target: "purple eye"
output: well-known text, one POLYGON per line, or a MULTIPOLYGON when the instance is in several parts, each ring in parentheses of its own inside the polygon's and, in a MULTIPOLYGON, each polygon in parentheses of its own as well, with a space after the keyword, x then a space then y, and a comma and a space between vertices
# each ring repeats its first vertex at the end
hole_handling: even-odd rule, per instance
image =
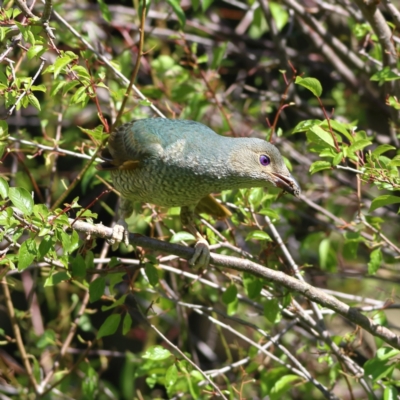
POLYGON ((269 156, 265 155, 261 155, 259 159, 262 166, 267 166, 269 165, 271 161, 269 156))

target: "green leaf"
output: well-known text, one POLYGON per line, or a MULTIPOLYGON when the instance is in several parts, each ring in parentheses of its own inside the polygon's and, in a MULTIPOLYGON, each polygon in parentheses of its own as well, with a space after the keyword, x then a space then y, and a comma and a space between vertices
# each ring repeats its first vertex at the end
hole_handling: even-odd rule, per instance
POLYGON ((146 350, 146 352, 142 355, 142 359, 143 358, 155 361, 159 361, 167 359, 172 356, 172 353, 167 349, 161 346, 153 346, 146 350))
POLYGON ((62 56, 56 59, 55 63, 54 64, 54 78, 58 78, 57 77, 65 66, 72 62, 73 60, 77 58, 77 56, 73 55, 72 56, 70 52, 68 53, 66 53, 62 56))
POLYGON ((395 156, 389 163, 388 166, 391 167, 399 167, 400 165, 400 155, 395 156))
POLYGON ((19 250, 18 257, 18 270, 21 271, 25 270, 26 268, 30 266, 35 259, 35 258, 37 254, 37 250, 35 241, 32 239, 28 239, 23 242, 19 250))
POLYGON ((167 370, 166 374, 165 375, 165 385, 167 389, 175 384, 178 378, 178 370, 175 364, 172 364, 167 370))
POLYGON ((394 400, 398 399, 398 392, 395 386, 389 385, 387 385, 384 390, 383 400, 394 400))
POLYGON ((213 49, 213 56, 211 65, 211 69, 216 69, 220 67, 225 54, 227 48, 228 42, 226 42, 221 45, 213 49))
POLYGON ((238 293, 236 285, 232 284, 223 292, 222 297, 222 301, 227 305, 237 299, 237 293, 238 293))
POLYGON ((371 204, 370 207, 369 211, 371 212, 377 209, 378 208, 388 205, 398 203, 400 203, 400 197, 391 195, 383 195, 374 199, 371 204))
POLYGON ((281 31, 286 25, 288 21, 289 17, 289 15, 286 9, 280 4, 276 2, 269 2, 269 7, 273 18, 279 31, 281 31))
POLYGON ((123 335, 125 335, 130 331, 132 323, 132 319, 129 313, 126 313, 126 314, 123 321, 123 327, 122 331, 123 335))
POLYGON ((388 322, 388 320, 385 311, 381 310, 380 310, 371 315, 371 317, 372 321, 376 324, 378 325, 387 326, 388 322))
POLYGON ((71 278, 69 274, 65 271, 62 271, 51 274, 45 281, 44 286, 46 287, 50 286, 54 286, 62 282, 63 281, 69 280, 71 278))
POLYGON ((321 267, 322 269, 326 269, 327 265, 327 263, 330 247, 330 240, 329 238, 325 238, 320 242, 319 249, 319 256, 321 267))
POLYGON ((7 138, 8 134, 8 125, 6 121, 1 121, 0 119, 0 139, 3 140, 7 138))
POLYGON ((86 268, 94 268, 94 253, 92 251, 88 251, 86 254, 85 258, 85 262, 86 268))
POLYGON ((76 86, 77 86, 81 83, 77 80, 72 80, 74 81, 66 82, 65 81, 57 82, 62 84, 57 90, 56 92, 54 89, 54 94, 56 94, 58 90, 62 87, 62 93, 65 94, 75 87, 76 86))
POLYGON ((152 105, 151 101, 150 101, 147 99, 142 99, 138 101, 138 105, 139 104, 143 106, 150 106, 152 105))
MULTIPOLYGON (((127 296, 127 294, 125 294, 113 302, 109 305, 104 305, 100 308, 103 312, 115 308, 124 304, 127 296)), ((111 282, 110 285, 111 287, 111 282)))
POLYGON ((387 66, 388 67, 384 67, 381 71, 376 72, 375 74, 371 76, 370 80, 373 81, 379 81, 379 85, 382 85, 384 82, 389 81, 396 80, 400 79, 400 76, 394 72, 393 72, 391 68, 387 66))
POLYGON ((261 9, 261 7, 258 7, 254 9, 254 10, 252 18, 252 22, 249 27, 248 32, 249 37, 252 39, 256 40, 261 38, 263 34, 267 32, 269 29, 264 14, 261 9))
POLYGON ((332 163, 333 166, 337 166, 342 160, 344 156, 343 152, 339 152, 341 153, 337 153, 333 158, 332 163))
POLYGON ((36 346, 40 349, 44 349, 49 346, 54 346, 57 344, 56 335, 54 331, 52 330, 46 330, 40 337, 36 342, 36 346))
POLYGON ((92 281, 89 286, 89 290, 90 302, 93 302, 98 300, 103 296, 105 288, 106 283, 104 277, 99 277, 92 281))
POLYGON ((285 374, 284 376, 280 378, 275 382, 273 387, 270 393, 270 399, 273 400, 278 400, 284 398, 283 394, 287 392, 293 388, 294 384, 293 382, 299 381, 300 379, 298 375, 285 374))
POLYGON ((45 93, 47 90, 46 86, 42 84, 38 85, 33 85, 29 88, 33 91, 40 91, 45 93))
POLYGON ((230 316, 235 315, 238 309, 239 303, 238 298, 236 298, 236 299, 228 304, 227 309, 227 314, 230 316))
POLYGON ((190 370, 190 375, 196 383, 198 383, 204 379, 204 375, 200 373, 200 372, 196 370, 192 370, 191 372, 190 370))
POLYGON ((29 60, 38 55, 42 55, 46 50, 43 45, 32 45, 27 52, 27 56, 29 60))
POLYGON ((82 277, 82 278, 86 276, 86 266, 85 261, 82 256, 79 254, 77 255, 72 257, 71 255, 70 259, 70 263, 72 276, 77 277, 82 277))
POLYGON ((383 260, 382 253, 380 248, 376 248, 371 252, 370 257, 370 261, 368 264, 368 272, 370 275, 374 275, 378 270, 381 265, 383 260))
POLYGON ((390 106, 397 110, 400 110, 400 103, 398 99, 394 96, 389 96, 389 98, 387 98, 386 103, 390 106))
POLYGON ((263 281, 260 279, 248 273, 244 273, 243 276, 243 282, 244 288, 246 293, 250 299, 254 299, 258 297, 260 294, 263 287, 263 281))
POLYGON ((23 188, 11 187, 9 190, 9 197, 14 206, 26 216, 32 214, 33 210, 33 205, 34 205, 32 197, 30 194, 27 190, 23 188))
MULTIPOLYGON (((350 133, 344 124, 336 120, 332 119, 330 119, 329 123, 334 130, 340 133, 348 139, 351 144, 354 140, 353 136, 350 133)), ((320 125, 329 129, 329 125, 327 120, 324 120, 322 124, 320 125)))
POLYGON ((54 244, 51 236, 44 236, 41 241, 39 245, 38 252, 38 258, 42 260, 53 247, 54 244))
POLYGON ((178 0, 167 0, 167 2, 172 8, 177 16, 177 17, 179 21, 181 29, 182 28, 184 27, 186 22, 186 18, 185 14, 180 5, 180 1, 178 0))
POLYGON ((89 97, 86 92, 86 87, 82 86, 78 88, 75 93, 71 98, 70 100, 70 104, 72 104, 85 103, 87 100, 88 102, 89 97))
POLYGON ((248 200, 252 207, 254 209, 258 208, 264 196, 264 192, 263 188, 252 188, 248 197, 248 200))
POLYGON ((72 70, 77 73, 77 74, 81 81, 88 84, 90 83, 91 77, 87 69, 80 65, 75 65, 70 69, 72 70))
MULTIPOLYGON (((55 82, 54 82, 50 91, 50 96, 52 97, 56 95, 60 89, 64 87, 67 83, 68 82, 62 81, 57 81, 55 82)), ((79 84, 79 81, 70 81, 74 83, 74 86, 79 84)))
POLYGON ((371 376, 374 381, 390 376, 393 370, 396 366, 396 363, 389 362, 393 359, 398 356, 399 352, 398 350, 385 347, 381 347, 383 348, 378 349, 376 356, 373 358, 368 360, 364 365, 364 376, 371 376))
POLYGON ((331 246, 331 240, 328 238, 323 238, 320 243, 318 251, 321 269, 326 270, 332 272, 336 271, 337 267, 337 260, 336 253, 332 247, 331 246))
POLYGON ((111 22, 112 18, 111 14, 107 5, 103 0, 98 0, 98 2, 100 10, 101 13, 106 22, 111 22))
POLYGON ((245 240, 247 241, 252 239, 259 240, 263 240, 272 241, 268 233, 265 232, 260 230, 256 230, 252 231, 247 235, 245 240))
POLYGON ((322 88, 321 84, 317 79, 309 77, 307 78, 302 78, 299 76, 297 76, 295 82, 295 83, 304 87, 311 91, 316 97, 321 97, 322 93, 322 88))
POLYGON ((264 305, 264 315, 271 323, 275 323, 280 315, 280 310, 279 301, 276 299, 273 299, 266 301, 264 305))
POLYGON ((88 135, 93 139, 94 139, 99 142, 101 142, 109 135, 104 132, 104 126, 102 125, 98 125, 96 128, 92 129, 88 129, 78 126, 79 129, 83 132, 88 135))
POLYGON ((200 0, 191 0, 192 7, 194 11, 197 11, 199 9, 200 5, 200 0))
POLYGON ((187 378, 187 382, 189 386, 190 398, 195 399, 200 399, 201 397, 201 393, 200 388, 198 384, 195 379, 191 379, 192 377, 192 373, 195 371, 191 371, 190 373, 190 378, 189 377, 187 378))
POLYGON ((308 131, 309 129, 315 125, 319 126, 321 123, 321 121, 319 120, 305 120, 298 123, 294 129, 293 127, 292 134, 308 131))
POLYGON ((170 242, 173 243, 178 243, 182 241, 196 241, 196 238, 191 234, 187 232, 182 231, 177 233, 176 233, 171 237, 170 242))
POLYGON ((119 314, 113 314, 107 317, 107 318, 101 326, 97 334, 97 339, 99 339, 102 337, 112 335, 116 332, 121 320, 121 315, 119 314))
POLYGON ((39 101, 33 94, 34 93, 29 93, 27 96, 28 99, 30 104, 34 106, 34 107, 40 111, 41 109, 41 107, 39 101))
POLYGON ((201 5, 203 13, 204 12, 209 8, 214 1, 215 0, 201 0, 201 5))
POLYGON ((368 146, 372 144, 373 143, 369 140, 362 139, 364 140, 359 140, 355 142, 348 148, 348 152, 355 152, 363 149, 363 148, 368 146))
POLYGON ((257 214, 264 215, 268 216, 271 220, 276 221, 277 221, 280 219, 280 215, 275 211, 269 208, 263 208, 263 209, 257 212, 257 214))
POLYGON ((372 155, 377 157, 386 152, 390 150, 395 150, 396 148, 396 147, 386 144, 382 144, 384 145, 380 145, 372 151, 372 155))
POLYGON ((8 197, 9 189, 9 185, 7 181, 4 178, 0 177, 0 196, 4 199, 6 199, 8 197))
POLYGON ((154 287, 157 285, 158 285, 159 281, 158 271, 156 267, 151 263, 146 263, 145 266, 145 272, 150 284, 154 287))
POLYGON ((327 161, 317 161, 313 163, 312 163, 309 170, 311 174, 313 174, 322 170, 331 169, 331 163, 327 161))
POLYGON ((321 144, 321 141, 324 142, 333 148, 335 148, 335 143, 333 139, 332 134, 328 132, 319 126, 315 125, 307 132, 307 139, 318 144, 321 144))
POLYGON ((357 257, 357 253, 359 245, 359 243, 363 241, 363 239, 359 233, 357 232, 346 232, 344 236, 345 236, 345 241, 343 249, 343 254, 346 259, 356 259, 357 257))
POLYGON ((82 398, 87 399, 93 399, 97 397, 96 395, 98 390, 99 384, 99 378, 97 372, 88 364, 83 364, 82 362, 83 366, 82 368, 84 375, 82 381, 82 398))

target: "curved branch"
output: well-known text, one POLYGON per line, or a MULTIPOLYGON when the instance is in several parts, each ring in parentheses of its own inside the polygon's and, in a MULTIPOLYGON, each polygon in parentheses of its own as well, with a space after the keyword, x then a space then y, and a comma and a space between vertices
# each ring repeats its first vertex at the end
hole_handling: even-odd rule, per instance
POLYGON ((384 65, 387 65, 395 69, 397 60, 396 54, 396 50, 393 44, 392 39, 392 33, 384 17, 378 8, 376 2, 367 2, 364 0, 353 0, 357 5, 361 11, 365 19, 368 21, 376 35, 382 48, 382 57, 384 65))
MULTIPOLYGON (((385 327, 376 323, 356 309, 342 302, 307 283, 298 280, 279 271, 276 271, 246 259, 241 259, 236 257, 211 253, 211 258, 210 263, 216 266, 233 269, 238 271, 250 273, 258 277, 263 278, 280 285, 290 290, 303 295, 310 300, 319 304, 336 312, 352 322, 358 325, 373 335, 382 339, 383 341, 400 350, 400 337, 385 327)), ((170 243, 136 234, 129 234, 129 240, 132 245, 140 246, 148 249, 177 255, 188 260, 194 255, 194 249, 192 248, 170 243)), ((113 229, 100 224, 94 225, 81 221, 74 221, 74 229, 85 234, 109 239, 113 239, 113 229)), ((70 219, 71 224, 74 220, 70 219)))

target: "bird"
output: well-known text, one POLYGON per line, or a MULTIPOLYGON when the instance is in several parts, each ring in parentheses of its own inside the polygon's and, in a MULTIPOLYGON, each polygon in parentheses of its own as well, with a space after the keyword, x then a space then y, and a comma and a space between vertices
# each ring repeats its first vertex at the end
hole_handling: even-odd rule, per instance
POLYGON ((131 121, 116 128, 110 133, 107 145, 100 154, 102 162, 95 167, 101 171, 110 171, 114 187, 119 191, 121 198, 118 221, 114 228, 118 237, 117 244, 125 238, 126 244, 128 231, 125 219, 132 215, 134 202, 150 203, 159 206, 181 208, 180 216, 183 225, 196 238, 195 253, 188 263, 197 268, 206 268, 210 260, 210 250, 207 240, 199 233, 194 223, 195 214, 207 213, 219 218, 227 218, 232 214, 225 206, 216 201, 212 194, 225 190, 258 187, 277 187, 299 198, 301 190, 299 185, 289 172, 279 151, 273 144, 258 138, 237 138, 219 135, 206 125, 196 121, 159 118, 146 118, 131 121))

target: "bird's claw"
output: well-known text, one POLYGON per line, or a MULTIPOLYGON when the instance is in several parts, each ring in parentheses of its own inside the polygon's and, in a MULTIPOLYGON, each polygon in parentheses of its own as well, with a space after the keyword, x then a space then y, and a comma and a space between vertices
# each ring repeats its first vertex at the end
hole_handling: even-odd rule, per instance
POLYGON ((189 264, 195 267, 196 268, 200 268, 204 269, 208 267, 210 260, 210 249, 209 244, 203 237, 196 242, 194 249, 195 249, 195 253, 194 254, 189 261, 189 264))
POLYGON ((127 247, 129 244, 129 233, 127 227, 127 225, 125 221, 118 221, 118 223, 114 225, 113 230, 112 237, 109 241, 112 247, 112 250, 115 251, 118 249, 120 243, 123 242, 127 247))

